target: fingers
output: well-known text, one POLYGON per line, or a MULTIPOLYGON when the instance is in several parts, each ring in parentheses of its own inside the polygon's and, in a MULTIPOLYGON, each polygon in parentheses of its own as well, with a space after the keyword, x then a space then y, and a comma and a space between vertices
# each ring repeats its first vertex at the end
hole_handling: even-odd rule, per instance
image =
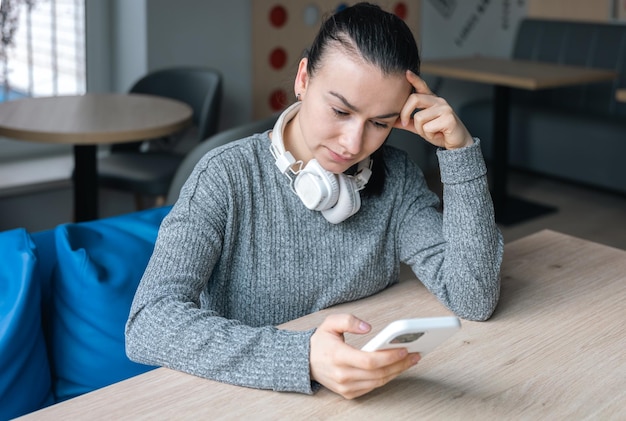
MULTIPOLYGON (((400 122, 402 128, 408 127, 415 113, 419 110, 427 109, 433 106, 437 97, 432 92, 423 79, 408 69, 406 75, 408 81, 413 87, 415 92, 409 96, 401 111, 399 122, 400 122)), ((419 127, 414 127, 419 131, 419 127)))
POLYGON ((433 93, 427 85, 425 81, 420 77, 411 71, 407 69, 406 74, 407 79, 411 85, 415 88, 415 92, 418 93, 428 95, 433 95, 433 93))
POLYGON ((406 102, 401 112, 400 120, 401 128, 414 132, 429 142, 439 146, 443 146, 442 137, 454 131, 457 125, 457 120, 455 115, 451 108, 446 101, 433 95, 413 94, 406 102))
POLYGON ((367 354, 366 357, 383 357, 384 360, 388 360, 395 361, 390 364, 379 365, 373 360, 365 364, 366 368, 362 368, 357 366, 347 368, 341 371, 332 384, 332 390, 348 399, 352 399, 367 393, 386 384, 408 369, 416 364, 419 360, 419 354, 407 354, 406 351, 401 359, 397 358, 399 350, 389 350, 370 353, 354 350, 362 354, 367 354))
POLYGON ((448 149, 454 149, 464 147, 473 143, 472 137, 446 100, 433 94, 424 80, 410 71, 406 71, 406 78, 414 88, 415 92, 409 96, 400 113, 400 117, 395 126, 416 133, 431 144, 448 149))

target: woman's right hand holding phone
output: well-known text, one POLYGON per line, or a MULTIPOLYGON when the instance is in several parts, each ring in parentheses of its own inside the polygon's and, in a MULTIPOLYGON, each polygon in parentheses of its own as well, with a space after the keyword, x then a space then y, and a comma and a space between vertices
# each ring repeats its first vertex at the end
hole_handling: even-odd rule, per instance
POLYGON ((420 358, 419 354, 410 354, 403 348, 383 350, 374 352, 365 352, 346 344, 344 338, 344 333, 365 334, 371 330, 370 325, 354 316, 347 314, 335 314, 327 317, 312 336, 310 342, 310 367, 311 379, 317 382, 347 399, 354 399, 384 385, 418 362, 420 358))

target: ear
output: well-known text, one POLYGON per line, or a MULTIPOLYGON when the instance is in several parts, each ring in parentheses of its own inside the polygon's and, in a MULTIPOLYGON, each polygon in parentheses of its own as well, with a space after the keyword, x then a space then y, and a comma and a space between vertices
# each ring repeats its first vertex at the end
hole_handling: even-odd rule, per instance
POLYGON ((304 97, 308 84, 309 76, 307 70, 308 58, 302 58, 299 63, 298 70, 295 80, 294 85, 294 94, 297 96, 299 93, 301 96, 301 98, 304 97))

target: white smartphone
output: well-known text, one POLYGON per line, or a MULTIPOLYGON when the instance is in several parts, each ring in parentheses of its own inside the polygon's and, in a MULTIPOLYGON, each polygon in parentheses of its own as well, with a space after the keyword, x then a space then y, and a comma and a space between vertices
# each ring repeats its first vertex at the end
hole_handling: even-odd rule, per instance
POLYGON ((420 318, 397 320, 391 323, 381 331, 361 349, 368 352, 385 349, 396 348, 407 348, 410 353, 418 352, 423 356, 431 351, 440 344, 450 337, 462 327, 460 321, 457 317, 449 316, 444 317, 420 318))

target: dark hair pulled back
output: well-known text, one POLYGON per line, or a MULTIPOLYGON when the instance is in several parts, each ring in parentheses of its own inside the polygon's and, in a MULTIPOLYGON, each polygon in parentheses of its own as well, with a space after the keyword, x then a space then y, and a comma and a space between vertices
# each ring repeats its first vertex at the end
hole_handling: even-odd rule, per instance
POLYGON ((420 60, 418 48, 411 30, 404 21, 394 14, 384 11, 378 5, 362 2, 346 8, 330 16, 324 21, 307 54, 308 61, 307 70, 311 76, 317 70, 327 49, 342 46, 347 52, 360 56, 368 62, 376 66, 385 74, 403 73, 408 69, 419 75, 420 60))

